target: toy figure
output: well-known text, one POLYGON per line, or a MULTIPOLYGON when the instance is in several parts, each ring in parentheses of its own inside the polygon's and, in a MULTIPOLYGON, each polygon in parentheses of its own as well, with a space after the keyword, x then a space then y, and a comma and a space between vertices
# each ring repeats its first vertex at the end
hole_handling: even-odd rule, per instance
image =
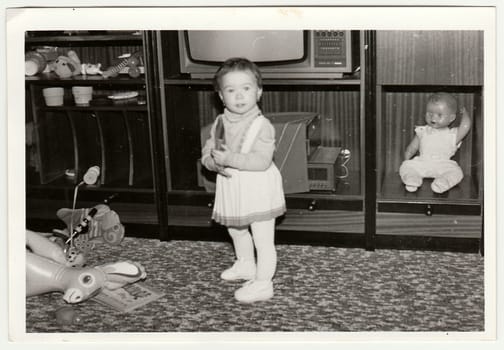
MULTIPOLYGON (((119 245, 124 238, 125 232, 124 226, 120 222, 118 214, 105 204, 99 204, 92 208, 78 209, 62 208, 58 210, 56 214, 58 218, 65 222, 67 229, 60 232, 69 237, 75 228, 93 211, 88 230, 75 237, 76 241, 75 240, 76 245, 83 244, 95 238, 100 237, 107 243, 111 245, 119 245)), ((85 250, 80 247, 81 250, 85 250)))
POLYGON ((428 98, 425 118, 427 125, 415 127, 415 137, 405 150, 405 159, 400 167, 399 173, 407 191, 414 192, 421 186, 424 178, 433 178, 431 189, 436 193, 443 193, 460 183, 464 175, 456 161, 450 159, 456 152, 460 146, 463 139, 468 133, 471 127, 471 120, 465 108, 460 108, 461 120, 459 127, 449 128, 457 117, 458 107, 456 99, 448 93, 436 93, 428 98), (415 156, 418 151, 419 155, 415 156))
POLYGON ((122 60, 121 62, 114 66, 108 68, 103 74, 103 78, 115 77, 119 74, 122 69, 129 66, 128 72, 129 76, 133 78, 139 77, 141 73, 139 68, 140 62, 140 52, 135 52, 122 60))
POLYGON ((99 75, 97 74, 103 75, 103 73, 101 69, 101 63, 94 64, 88 63, 83 63, 81 66, 81 74, 85 76, 88 75, 99 75))
POLYGON ((45 57, 41 54, 35 51, 30 51, 25 53, 25 76, 31 76, 35 75, 44 71, 47 65, 47 61, 45 57))
POLYGON ((138 263, 123 261, 85 268, 68 267, 64 252, 60 246, 38 233, 27 230, 26 235, 26 244, 27 248, 26 257, 26 296, 32 296, 52 292, 64 292, 63 299, 68 303, 78 303, 88 299, 98 293, 103 288, 113 290, 138 281, 147 277, 144 267, 138 263))
POLYGON ((60 56, 54 61, 53 68, 54 72, 61 78, 69 78, 73 76, 81 74, 81 64, 80 60, 75 51, 69 50, 66 56, 60 56))

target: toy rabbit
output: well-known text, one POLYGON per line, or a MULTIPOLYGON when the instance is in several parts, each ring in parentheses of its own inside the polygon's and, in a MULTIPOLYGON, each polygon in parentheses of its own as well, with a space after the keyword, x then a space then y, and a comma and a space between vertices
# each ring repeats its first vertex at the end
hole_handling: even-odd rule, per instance
POLYGON ((98 293, 103 288, 113 290, 138 281, 147 277, 144 267, 138 263, 127 261, 115 262, 94 267, 80 268, 66 266, 66 259, 62 248, 39 233, 27 230, 26 235, 26 244, 28 249, 26 253, 26 295, 30 296, 53 292, 63 292, 63 299, 68 303, 78 303, 88 299, 98 293))

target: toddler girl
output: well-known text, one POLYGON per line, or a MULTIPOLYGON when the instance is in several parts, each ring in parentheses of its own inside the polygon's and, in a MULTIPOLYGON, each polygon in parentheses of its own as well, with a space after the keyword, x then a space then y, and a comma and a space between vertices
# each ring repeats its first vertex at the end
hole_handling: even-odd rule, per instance
POLYGON ((465 108, 461 108, 461 121, 459 127, 449 128, 457 117, 458 109, 456 98, 447 93, 435 93, 428 98, 425 119, 427 125, 415 127, 415 136, 405 151, 405 161, 400 165, 399 173, 407 191, 414 192, 420 187, 424 178, 433 178, 431 189, 436 193, 444 193, 459 183, 463 177, 463 173, 456 161, 450 159, 456 152, 460 146, 462 140, 467 134, 471 127, 471 120, 465 108), (418 156, 414 156, 419 152, 418 156))
POLYGON ((223 63, 215 74, 215 88, 224 105, 224 113, 218 116, 212 126, 210 136, 202 150, 202 163, 207 169, 217 172, 216 192, 212 218, 227 227, 233 242, 236 258, 235 264, 220 275, 223 280, 249 280, 233 294, 238 301, 249 303, 269 299, 274 295, 272 279, 275 272, 277 259, 274 241, 275 218, 284 214, 286 210, 281 175, 272 160, 275 147, 275 131, 270 121, 263 116, 257 104, 262 94, 262 81, 260 71, 255 64, 244 58, 232 58, 223 63), (255 261, 254 246, 257 253, 257 266, 255 261))

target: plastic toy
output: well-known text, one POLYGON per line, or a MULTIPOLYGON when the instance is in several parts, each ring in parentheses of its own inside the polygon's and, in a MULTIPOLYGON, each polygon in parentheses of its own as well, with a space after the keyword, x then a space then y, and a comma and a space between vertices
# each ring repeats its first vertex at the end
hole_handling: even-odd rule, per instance
POLYGON ((56 310, 54 316, 55 314, 56 322, 60 325, 70 325, 74 323, 79 323, 81 319, 77 316, 76 312, 72 306, 62 306, 56 310))
POLYGON ((66 266, 66 260, 64 252, 58 245, 39 233, 27 230, 26 235, 26 244, 28 249, 26 253, 26 295, 31 296, 54 292, 63 292, 63 299, 68 303, 78 303, 88 299, 98 293, 103 288, 113 290, 138 281, 146 277, 145 269, 141 264, 128 261, 123 261, 101 265, 96 267, 80 268, 66 266))
POLYGON ((105 204, 99 204, 92 208, 78 209, 73 210, 69 208, 63 208, 58 210, 56 214, 58 218, 65 222, 67 229, 61 232, 74 240, 75 246, 81 250, 89 250, 90 246, 90 241, 96 238, 102 238, 103 241, 111 245, 119 245, 124 238, 125 232, 124 226, 120 222, 118 214, 105 204), (82 229, 82 223, 86 228, 85 233, 82 229), (73 231, 78 230, 77 233, 73 231))
POLYGON ((86 75, 96 75, 100 74, 103 75, 103 71, 101 69, 101 63, 94 64, 90 63, 84 63, 82 64, 81 65, 81 74, 85 76, 86 75))
POLYGON ((66 56, 58 56, 54 62, 52 66, 52 70, 61 78, 69 78, 73 76, 81 74, 81 64, 80 60, 75 51, 69 50, 66 56))
POLYGON ((47 62, 45 57, 41 54, 35 51, 30 51, 26 53, 25 54, 25 75, 27 76, 31 76, 35 75, 44 71, 47 65, 47 62))
POLYGON ((135 52, 128 57, 124 58, 121 62, 114 66, 108 68, 103 74, 103 78, 116 77, 124 68, 128 67, 128 73, 130 77, 135 78, 139 77, 141 73, 139 68, 140 60, 140 52, 135 52))

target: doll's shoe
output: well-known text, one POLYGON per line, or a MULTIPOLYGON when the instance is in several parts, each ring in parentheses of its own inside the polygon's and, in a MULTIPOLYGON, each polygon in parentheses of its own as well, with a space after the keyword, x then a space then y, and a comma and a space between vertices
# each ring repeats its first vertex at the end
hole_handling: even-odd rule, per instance
POLYGON ((432 182, 431 187, 432 191, 439 194, 445 192, 451 188, 449 183, 447 179, 443 178, 437 178, 432 182))
POLYGON ((256 270, 255 262, 253 261, 241 259, 237 259, 232 267, 222 272, 220 277, 224 280, 230 281, 237 280, 250 280, 255 278, 256 270))
POLYGON ((406 185, 405 188, 408 192, 416 192, 418 188, 417 186, 412 186, 406 185))
POLYGON ((267 300, 273 297, 274 294, 273 289, 273 285, 272 281, 268 280, 264 281, 252 280, 245 283, 242 287, 235 291, 234 296, 237 301, 244 303, 250 303, 267 300))
POLYGON ((412 175, 402 176, 402 180, 404 184, 407 191, 409 192, 413 192, 417 191, 418 187, 420 187, 422 183, 422 181, 421 177, 416 176, 412 175))

